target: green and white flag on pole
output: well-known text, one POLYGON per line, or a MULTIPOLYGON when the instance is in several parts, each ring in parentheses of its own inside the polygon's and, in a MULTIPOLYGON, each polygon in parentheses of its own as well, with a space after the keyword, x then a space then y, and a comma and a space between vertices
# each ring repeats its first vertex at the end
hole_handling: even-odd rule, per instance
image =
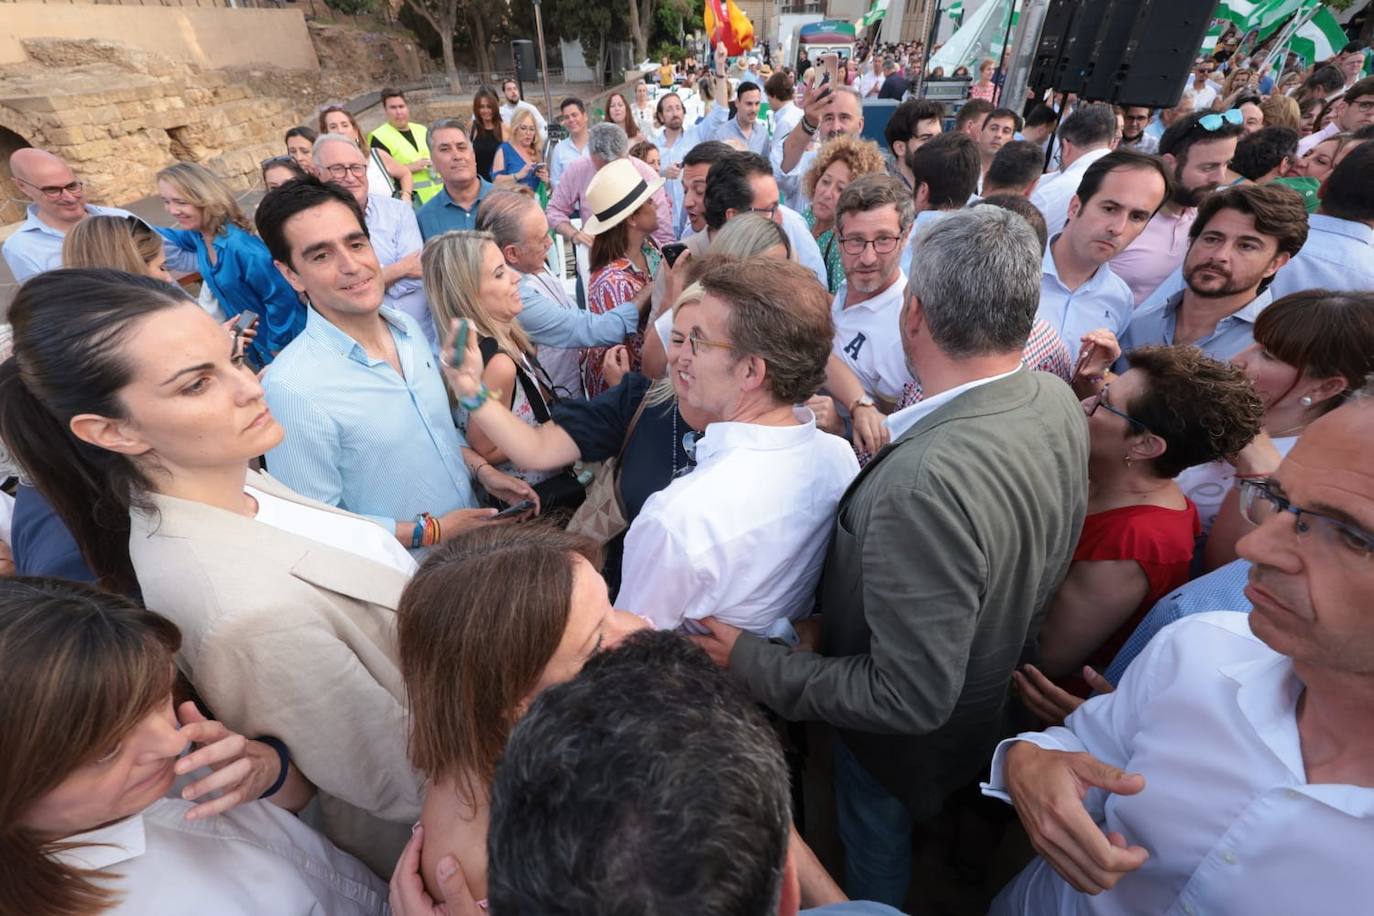
POLYGON ((947 14, 956 29, 962 25, 964 13, 964 7, 963 0, 955 0, 948 9, 947 14))
POLYGON ((1310 21, 1300 27, 1288 44, 1289 50, 1304 59, 1307 64, 1328 59, 1341 50, 1349 39, 1330 10, 1323 6, 1318 9, 1310 21))
POLYGON ((889 0, 873 0, 872 7, 856 22, 860 28, 866 28, 885 18, 889 0))

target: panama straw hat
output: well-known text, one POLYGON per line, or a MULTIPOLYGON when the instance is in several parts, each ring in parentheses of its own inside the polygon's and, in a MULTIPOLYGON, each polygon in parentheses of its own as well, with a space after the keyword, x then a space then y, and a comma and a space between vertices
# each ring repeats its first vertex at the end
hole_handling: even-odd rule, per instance
POLYGON ((664 185, 664 179, 656 177, 651 182, 644 179, 629 158, 609 162, 595 174, 587 188, 585 200, 593 215, 584 223, 583 231, 594 236, 617 225, 633 213, 664 185))

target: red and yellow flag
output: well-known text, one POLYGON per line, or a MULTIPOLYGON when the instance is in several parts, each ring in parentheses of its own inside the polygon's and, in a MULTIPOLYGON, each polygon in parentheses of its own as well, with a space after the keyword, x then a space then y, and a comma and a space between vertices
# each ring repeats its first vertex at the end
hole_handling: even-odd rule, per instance
POLYGON ((748 18, 739 8, 733 0, 726 0, 723 10, 721 0, 705 0, 704 25, 711 44, 723 43, 731 56, 738 56, 754 48, 754 32, 752 24, 748 18))

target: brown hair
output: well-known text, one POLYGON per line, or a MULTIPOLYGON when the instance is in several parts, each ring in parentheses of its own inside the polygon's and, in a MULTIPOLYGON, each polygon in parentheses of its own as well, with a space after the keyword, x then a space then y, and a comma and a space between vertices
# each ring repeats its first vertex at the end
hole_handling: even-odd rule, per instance
POLYGON ((605 110, 607 123, 613 123, 610 114, 610 103, 613 98, 620 98, 625 107, 625 124, 621 125, 625 131, 627 137, 632 143, 643 136, 635 117, 633 108, 623 93, 617 91, 609 94, 606 99, 605 110))
POLYGON ((149 265, 163 253, 163 239, 158 233, 137 217, 97 215, 83 219, 67 233, 62 246, 62 262, 64 267, 104 267, 139 275, 147 275, 149 265))
POLYGON ((1352 391, 1359 389, 1374 370, 1374 293, 1313 289, 1290 294, 1272 303, 1256 319, 1253 330, 1254 340, 1275 358, 1312 378, 1342 377, 1346 382, 1347 391, 1322 403, 1323 413, 1343 403, 1352 391))
POLYGON ((1298 103, 1290 97, 1276 93, 1263 100, 1259 106, 1262 112, 1265 126, 1277 126, 1290 128, 1301 133, 1302 129, 1302 114, 1298 103))
POLYGON ((890 205, 894 207, 898 216, 900 232, 906 232, 911 226, 915 217, 915 203, 911 192, 897 179, 883 172, 864 176, 850 183, 840 195, 835 208, 835 224, 837 237, 845 216, 850 213, 862 213, 890 205))
POLYGON ((1279 252, 1295 256, 1303 246, 1308 236, 1308 215, 1301 196, 1290 188, 1276 184, 1231 186, 1208 195, 1199 206, 1197 215, 1189 230, 1190 241, 1196 239, 1219 210, 1228 209, 1251 215, 1259 232, 1277 239, 1279 252))
POLYGON ((1125 354, 1132 369, 1139 369, 1148 377, 1143 391, 1121 409, 1167 443, 1166 451, 1152 462, 1157 477, 1170 480, 1190 467, 1223 458, 1233 457, 1256 437, 1261 427, 1264 406, 1245 373, 1232 363, 1215 360, 1192 346, 1147 346, 1125 354))
POLYGON ((180 646, 180 633, 174 623, 121 597, 78 583, 46 578, 16 577, 0 579, 0 748, 0 853, 6 866, 0 870, 0 912, 40 916, 98 912, 115 904, 116 889, 99 883, 106 875, 59 862, 53 855, 76 846, 40 835, 20 823, 32 806, 80 768, 97 760, 170 696, 174 677, 173 656, 180 646))
POLYGON ((347 118, 355 134, 357 142, 366 155, 371 150, 363 149, 365 135, 355 117, 350 111, 341 105, 332 105, 320 110, 318 117, 318 130, 321 135, 331 132, 326 127, 327 116, 332 113, 341 113, 347 118))
POLYGON ((842 135, 826 142, 818 151, 811 166, 802 178, 803 185, 807 199, 814 195, 815 187, 823 173, 836 161, 844 162, 851 170, 851 181, 869 174, 885 172, 885 164, 875 144, 860 137, 842 135))
POLYGON ((432 780, 464 774, 470 796, 489 783, 523 701, 533 690, 563 637, 571 609, 575 558, 581 556, 598 569, 601 562, 600 550, 592 540, 541 523, 518 525, 488 525, 463 534, 435 549, 406 587, 397 608, 398 656, 410 708, 411 732, 408 751, 414 766, 432 780))
POLYGON ((797 263, 756 258, 711 260, 698 279, 705 293, 727 302, 731 308, 728 334, 737 358, 753 355, 765 361, 767 382, 774 399, 783 404, 800 404, 816 393, 823 382, 834 335, 828 293, 811 271, 797 263))
POLYGON ((628 155, 647 163, 647 158, 650 152, 657 151, 658 147, 647 139, 633 144, 628 151, 628 155))

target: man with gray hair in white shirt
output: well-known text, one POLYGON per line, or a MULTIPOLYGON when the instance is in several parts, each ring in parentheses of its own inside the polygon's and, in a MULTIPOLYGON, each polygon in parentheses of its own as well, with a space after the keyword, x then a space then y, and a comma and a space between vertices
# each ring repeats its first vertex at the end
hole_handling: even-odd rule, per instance
POLYGON ((1063 726, 1010 738, 997 747, 985 792, 1012 802, 1040 857, 1012 881, 992 904, 992 914, 1263 913, 1352 913, 1364 911, 1374 891, 1367 855, 1374 824, 1374 624, 1367 597, 1374 588, 1374 470, 1367 458, 1374 445, 1374 389, 1312 423, 1273 474, 1243 481, 1239 511, 1254 528, 1236 544, 1239 555, 1252 564, 1244 594, 1254 605, 1249 615, 1220 611, 1196 615, 1161 630, 1127 669, 1116 691, 1090 699, 1067 717, 1063 726))
POLYGON ((827 293, 810 272, 796 263, 759 259, 704 261, 699 302, 679 303, 668 355, 670 376, 679 398, 710 419, 695 448, 696 468, 647 500, 626 535, 619 607, 646 616, 660 629, 676 628, 709 617, 764 637, 796 642, 794 622, 810 614, 839 499, 859 469, 847 442, 817 429, 813 413, 802 406, 823 382, 834 332, 827 293))

